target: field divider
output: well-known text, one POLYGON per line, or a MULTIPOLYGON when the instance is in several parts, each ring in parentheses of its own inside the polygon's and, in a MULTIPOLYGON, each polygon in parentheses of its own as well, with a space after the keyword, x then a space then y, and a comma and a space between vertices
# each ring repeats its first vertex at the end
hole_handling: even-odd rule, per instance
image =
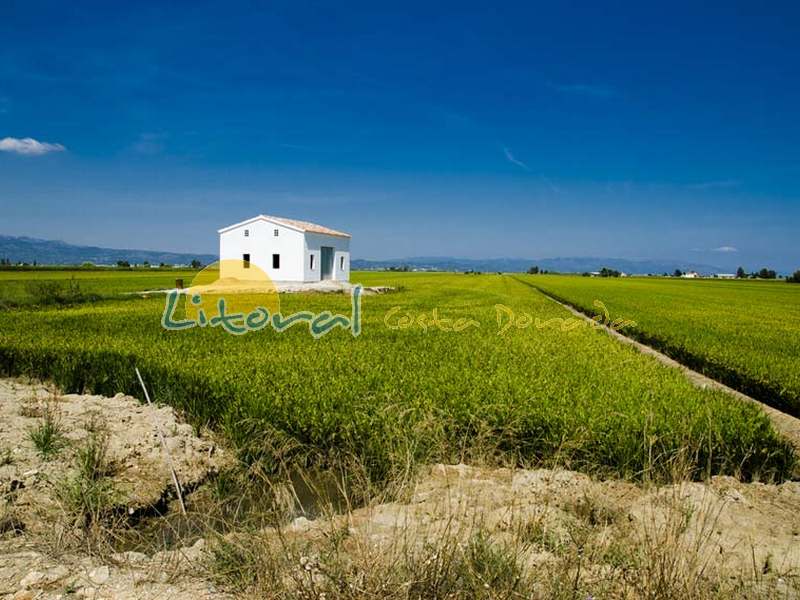
POLYGON ((703 389, 715 389, 726 393, 741 400, 757 404, 767 414, 776 430, 788 440, 800 454, 800 419, 780 410, 704 374, 684 364, 651 346, 626 335, 604 323, 599 322, 577 307, 562 299, 555 296, 533 284, 521 280, 512 276, 513 279, 535 290, 551 301, 557 304, 577 317, 582 319, 605 331, 609 335, 623 343, 633 346, 643 354, 653 357, 663 365, 680 370, 689 381, 697 387, 703 389))

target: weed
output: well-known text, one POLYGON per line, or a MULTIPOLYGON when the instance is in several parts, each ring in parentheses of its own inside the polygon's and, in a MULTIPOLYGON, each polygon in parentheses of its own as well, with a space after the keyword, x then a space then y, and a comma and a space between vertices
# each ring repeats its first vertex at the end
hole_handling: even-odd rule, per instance
POLYGON ((81 524, 85 532, 96 533, 97 529, 110 514, 118 499, 111 477, 112 469, 107 459, 108 435, 106 430, 97 426, 93 420, 87 428, 87 436, 75 450, 74 469, 73 473, 65 479, 57 489, 57 495, 67 514, 81 524))
POLYGON ((14 463, 14 459, 13 452, 8 448, 3 448, 0 452, 0 467, 10 465, 14 463))
POLYGON ((63 433, 63 427, 59 416, 53 405, 47 405, 43 410, 41 423, 37 426, 29 430, 29 437, 39 454, 46 460, 51 458, 58 454, 66 445, 67 441, 63 433))

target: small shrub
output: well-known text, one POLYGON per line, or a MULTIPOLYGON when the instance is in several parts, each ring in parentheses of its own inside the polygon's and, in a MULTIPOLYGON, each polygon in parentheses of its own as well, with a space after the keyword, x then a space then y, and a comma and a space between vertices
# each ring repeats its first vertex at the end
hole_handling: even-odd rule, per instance
POLYGON ((92 294, 84 294, 81 289, 79 282, 72 276, 70 279, 65 281, 59 280, 34 280, 27 282, 25 289, 33 304, 40 306, 67 306, 92 301, 98 300, 99 296, 92 294))
POLYGON ((62 303, 60 301, 64 293, 64 285, 61 281, 51 280, 34 280, 27 283, 25 288, 28 295, 33 303, 38 305, 45 306, 62 303))

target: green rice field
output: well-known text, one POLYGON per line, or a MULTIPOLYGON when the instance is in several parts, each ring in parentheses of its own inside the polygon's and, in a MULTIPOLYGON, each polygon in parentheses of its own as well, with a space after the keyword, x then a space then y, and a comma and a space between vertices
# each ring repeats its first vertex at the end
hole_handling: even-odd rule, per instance
MULTIPOLYGON (((243 461, 271 469, 283 464, 332 466, 356 459, 376 481, 386 480, 402 471, 431 461, 529 465, 563 465, 601 475, 669 479, 677 464, 688 464, 694 477, 722 473, 767 479, 786 477, 796 461, 790 445, 776 434, 760 408, 717 391, 694 388, 682 375, 578 320, 518 276, 404 273, 354 273, 351 281, 396 287, 395 293, 363 296, 361 335, 339 328, 315 340, 304 323, 280 333, 270 328, 232 336, 217 326, 169 332, 162 327, 163 295, 124 301, 112 298, 118 294, 168 284, 176 274, 118 273, 86 277, 86 285, 110 298, 70 306, 0 309, 0 374, 29 375, 53 381, 67 390, 142 396, 133 370, 139 367, 155 398, 182 410, 195 425, 210 425, 234 446, 243 461)), ((348 294, 281 294, 282 315, 299 311, 352 313, 348 294)), ((537 278, 535 282, 566 295, 595 282, 580 278, 537 278)), ((607 306, 639 321, 641 310, 623 302, 624 294, 601 294, 607 306)), ((753 338, 772 339, 754 319, 737 321, 753 338)), ((776 289, 773 303, 789 315, 797 306, 783 306, 795 297, 776 289)), ((23 282, 2 273, 0 295, 23 282)), ((742 286, 743 302, 731 302, 742 311, 757 294, 742 286)), ((714 330, 713 319, 694 322, 714 330)), ((676 310, 671 322, 678 322, 686 314, 676 310)), ((784 355, 760 353, 762 361, 784 355)), ((725 306, 712 295, 708 306, 725 306)), ((777 359, 775 374, 787 366, 777 359)))
POLYGON ((779 281, 691 280, 656 278, 597 278, 543 275, 519 277, 526 282, 589 313, 603 312, 593 305, 596 299, 604 302, 612 317, 635 320, 636 327, 625 329, 626 333, 660 349, 678 360, 762 401, 796 416, 800 416, 800 286, 779 281))

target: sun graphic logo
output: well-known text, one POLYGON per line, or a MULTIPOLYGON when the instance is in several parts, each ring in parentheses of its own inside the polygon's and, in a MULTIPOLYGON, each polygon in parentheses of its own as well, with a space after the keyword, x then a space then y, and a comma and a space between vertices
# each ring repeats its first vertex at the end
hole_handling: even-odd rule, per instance
POLYGON ((317 313, 302 311, 286 316, 281 315, 278 289, 264 270, 251 262, 235 260, 221 260, 205 268, 196 275, 188 288, 167 291, 165 306, 161 321, 162 327, 172 331, 200 327, 220 327, 229 333, 236 335, 259 331, 267 327, 281 333, 296 325, 307 324, 310 334, 317 339, 337 328, 348 329, 355 338, 361 333, 361 301, 362 285, 355 285, 351 290, 351 315, 332 314, 328 311, 317 313))
POLYGON ((266 272, 253 263, 239 260, 221 260, 202 269, 192 280, 191 284, 185 291, 185 318, 193 320, 200 324, 213 317, 223 315, 248 315, 260 312, 266 316, 280 313, 280 300, 278 290, 266 272))

